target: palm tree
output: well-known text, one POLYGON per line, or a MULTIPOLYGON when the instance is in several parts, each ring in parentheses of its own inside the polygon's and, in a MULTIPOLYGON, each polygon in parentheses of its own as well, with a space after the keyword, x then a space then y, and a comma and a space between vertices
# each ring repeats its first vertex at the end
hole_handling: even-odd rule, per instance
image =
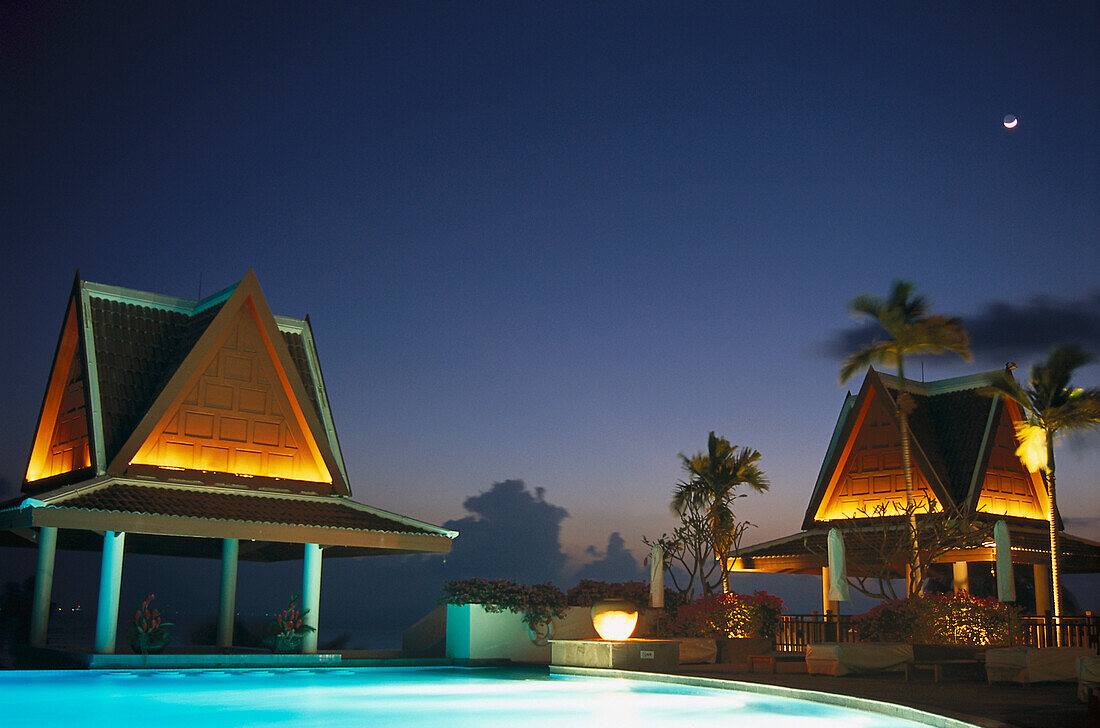
MULTIPOLYGON (((758 492, 767 491, 771 483, 757 464, 763 455, 753 448, 733 446, 726 438, 716 436, 712 430, 709 434, 707 451, 697 453, 691 457, 681 454, 682 466, 688 478, 678 483, 671 506, 681 517, 692 505, 705 511, 714 535, 716 557, 721 565, 723 591, 728 590, 728 551, 739 535, 739 526, 732 508, 732 500, 744 496, 734 491, 743 484, 758 492)), ((703 583, 704 591, 709 592, 710 586, 703 583)))
POLYGON ((1074 389, 1069 383, 1076 369, 1093 361, 1093 357, 1074 344, 1055 347, 1046 361, 1031 367, 1029 387, 1023 388, 1010 374, 986 390, 1010 398, 1020 405, 1025 418, 1016 428, 1020 444, 1016 452, 1030 472, 1044 472, 1048 493, 1047 516, 1049 524, 1054 615, 1057 619, 1061 614, 1060 578, 1058 562, 1054 443, 1057 433, 1092 429, 1100 425, 1100 388, 1074 389))
MULTIPOLYGON (((888 336, 885 340, 877 338, 848 357, 840 370, 840 382, 845 383, 857 372, 875 364, 896 366, 899 394, 894 405, 901 431, 903 469, 906 486, 906 507, 909 514, 910 532, 914 556, 918 553, 916 511, 913 507, 913 488, 908 417, 915 405, 908 393, 904 370, 905 356, 923 353, 957 353, 967 361, 971 360, 968 336, 959 319, 942 316, 928 316, 925 297, 913 294, 913 284, 907 281, 895 280, 886 299, 864 294, 856 297, 849 306, 853 314, 869 316, 879 324, 888 336)), ((909 595, 917 594, 922 575, 911 571, 907 591, 909 595)))

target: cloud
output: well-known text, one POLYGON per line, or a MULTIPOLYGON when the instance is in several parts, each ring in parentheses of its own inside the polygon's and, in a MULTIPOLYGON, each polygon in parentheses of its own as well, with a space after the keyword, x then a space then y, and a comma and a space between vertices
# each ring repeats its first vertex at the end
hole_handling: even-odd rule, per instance
POLYGON ((988 303, 979 314, 964 319, 971 338, 971 348, 976 359, 1001 363, 1015 358, 1026 359, 1043 356, 1055 345, 1074 342, 1087 350, 1100 350, 1100 289, 1075 300, 1063 301, 1047 296, 1035 296, 1020 302, 993 301, 988 303))
POLYGON ((521 583, 537 583, 558 579, 568 559, 560 543, 560 524, 569 514, 565 509, 546 502, 542 487, 530 493, 522 480, 508 480, 493 484, 489 491, 466 499, 462 506, 473 515, 444 523, 444 527, 459 531, 460 535, 454 542, 448 559, 452 573, 462 573, 449 578, 479 577, 508 579, 521 583))
MULTIPOLYGON (((1062 300, 1047 296, 1035 296, 1017 301, 992 300, 988 302, 976 313, 960 317, 971 338, 971 350, 975 360, 983 364, 1003 365, 1007 361, 1023 361, 1043 357, 1057 344, 1075 343, 1090 351, 1100 350, 1100 288, 1073 300, 1062 300)), ((877 323, 868 321, 836 332, 830 340, 820 343, 817 349, 822 356, 839 361, 869 342, 883 338, 884 333, 877 323)))
POLYGON ((561 546, 560 529, 562 521, 570 515, 565 509, 547 502, 543 488, 528 490, 523 480, 513 479, 495 483, 486 491, 466 499, 463 504, 469 515, 443 523, 444 527, 459 531, 449 554, 426 556, 421 555, 335 559, 325 565, 326 579, 340 585, 339 599, 326 603, 323 589, 322 613, 334 623, 348 624, 358 620, 377 626, 405 627, 426 614, 438 603, 444 581, 472 578, 506 579, 523 584, 558 582, 568 559, 561 546))
POLYGON ((648 570, 643 569, 631 553, 625 547, 625 542, 619 532, 613 532, 609 537, 606 551, 601 554, 595 546, 590 546, 585 552, 598 558, 586 564, 577 574, 577 579, 590 579, 598 581, 617 582, 623 581, 648 579, 648 570))

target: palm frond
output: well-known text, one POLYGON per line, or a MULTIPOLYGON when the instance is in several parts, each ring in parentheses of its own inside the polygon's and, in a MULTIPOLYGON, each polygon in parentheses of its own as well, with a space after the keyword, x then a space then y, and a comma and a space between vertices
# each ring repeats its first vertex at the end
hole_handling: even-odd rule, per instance
POLYGON ((876 364, 882 364, 888 366, 896 366, 897 360, 897 349, 894 341, 876 341, 866 346, 848 357, 843 364, 840 371, 840 384, 845 383, 858 372, 876 364))
POLYGON ((1070 390, 1065 400, 1059 405, 1049 408, 1044 414, 1044 420, 1052 430, 1065 431, 1080 431, 1087 430, 1100 426, 1100 389, 1093 388, 1088 390, 1082 389, 1070 390))
POLYGON ((959 319, 942 316, 932 316, 911 323, 905 332, 906 346, 898 346, 906 353, 918 353, 925 352, 939 354, 950 352, 958 354, 966 361, 970 361, 969 338, 959 319))

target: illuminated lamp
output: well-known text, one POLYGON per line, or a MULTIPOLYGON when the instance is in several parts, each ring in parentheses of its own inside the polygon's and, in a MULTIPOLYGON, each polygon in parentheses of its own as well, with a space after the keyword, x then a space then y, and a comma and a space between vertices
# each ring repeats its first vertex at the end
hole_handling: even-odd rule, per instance
POLYGON ((625 640, 629 638, 636 626, 638 618, 638 611, 633 603, 624 599, 605 599, 595 603, 591 608, 591 616, 594 628, 603 640, 625 640))

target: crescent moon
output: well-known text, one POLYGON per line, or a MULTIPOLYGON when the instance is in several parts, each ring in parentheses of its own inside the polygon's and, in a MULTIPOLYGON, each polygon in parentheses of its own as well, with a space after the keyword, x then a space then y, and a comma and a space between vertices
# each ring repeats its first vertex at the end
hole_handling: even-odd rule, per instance
POLYGON ((1014 129, 1018 124, 1018 120, 1015 116, 1007 115, 1004 119, 1003 124, 1006 129, 1014 129))

